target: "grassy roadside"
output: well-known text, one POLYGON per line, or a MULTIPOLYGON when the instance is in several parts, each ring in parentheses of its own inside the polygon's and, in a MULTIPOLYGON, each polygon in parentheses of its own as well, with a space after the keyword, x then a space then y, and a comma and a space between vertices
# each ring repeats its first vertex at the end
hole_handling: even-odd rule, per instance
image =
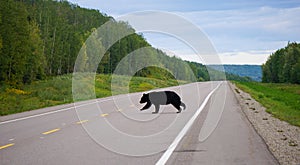
POLYGON ((275 117, 288 122, 293 125, 300 126, 300 85, 284 84, 256 83, 258 82, 233 82, 241 89, 246 92, 250 94, 253 98, 259 102, 265 107, 267 108, 267 112, 271 113, 275 117))
MULTIPOLYGON (((72 75, 70 74, 68 75, 59 76, 46 80, 33 82, 33 83, 29 85, 25 85, 22 89, 16 89, 5 86, 0 87, 0 116, 22 112, 36 109, 46 107, 68 103, 73 102, 72 87, 72 75)), ((175 80, 162 80, 151 78, 138 77, 134 77, 130 79, 129 88, 129 92, 137 92, 149 90, 157 88, 161 88, 171 86, 187 83, 183 81, 178 82, 175 80)), ((106 75, 100 74, 96 75, 95 82, 95 92, 97 98, 107 97, 112 95, 111 90, 111 75, 106 75)), ((127 88, 120 86, 117 92, 120 94, 127 92, 127 88)), ((128 77, 124 76, 118 76, 118 80, 128 80, 128 77)))

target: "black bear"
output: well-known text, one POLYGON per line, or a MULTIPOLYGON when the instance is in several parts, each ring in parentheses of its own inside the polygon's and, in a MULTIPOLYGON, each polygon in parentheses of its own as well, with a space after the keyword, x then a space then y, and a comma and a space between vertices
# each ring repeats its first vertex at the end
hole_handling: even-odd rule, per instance
POLYGON ((158 113, 160 105, 164 105, 171 104, 178 110, 177 113, 180 113, 182 109, 181 108, 182 105, 185 110, 186 106, 182 101, 181 103, 181 99, 175 92, 171 91, 163 91, 161 92, 151 92, 147 94, 143 94, 143 95, 141 98, 140 103, 147 103, 141 110, 141 111, 147 109, 153 104, 155 105, 155 112, 151 112, 154 113, 158 113))

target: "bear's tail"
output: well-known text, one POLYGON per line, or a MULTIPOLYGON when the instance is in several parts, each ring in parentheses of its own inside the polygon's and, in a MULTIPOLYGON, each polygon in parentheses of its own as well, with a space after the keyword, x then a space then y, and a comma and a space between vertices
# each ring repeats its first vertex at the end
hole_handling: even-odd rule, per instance
POLYGON ((186 108, 186 106, 182 101, 180 106, 183 106, 183 110, 187 109, 186 108))

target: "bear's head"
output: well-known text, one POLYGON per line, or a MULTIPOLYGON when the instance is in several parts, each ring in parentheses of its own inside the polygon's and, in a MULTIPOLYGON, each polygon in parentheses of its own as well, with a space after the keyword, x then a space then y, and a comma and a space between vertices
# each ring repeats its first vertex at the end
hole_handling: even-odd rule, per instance
POLYGON ((140 103, 145 103, 149 101, 150 101, 149 98, 149 94, 145 94, 145 92, 141 98, 140 103))

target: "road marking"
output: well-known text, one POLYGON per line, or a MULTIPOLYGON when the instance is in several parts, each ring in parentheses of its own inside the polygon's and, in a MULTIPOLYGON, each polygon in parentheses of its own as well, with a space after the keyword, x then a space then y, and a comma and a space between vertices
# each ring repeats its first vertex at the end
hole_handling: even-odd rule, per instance
POLYGON ((131 105, 129 106, 131 107, 135 107, 135 105, 133 104, 131 105))
POLYGON ((119 109, 116 111, 121 112, 122 112, 122 109, 119 109))
POLYGON ((58 128, 56 129, 55 129, 42 133, 43 135, 47 135, 58 131, 61 129, 58 128))
POLYGON ((219 87, 222 83, 220 83, 216 88, 209 93, 199 108, 196 112, 184 127, 180 132, 175 139, 164 153, 157 163, 155 164, 158 165, 162 165, 166 164, 166 163, 173 152, 181 140, 190 128, 198 116, 204 108, 211 96, 219 87))
POLYGON ((52 114, 60 112, 68 111, 66 110, 77 108, 75 107, 80 107, 89 105, 94 104, 99 104, 97 103, 108 101, 113 99, 111 98, 107 99, 96 100, 95 102, 93 102, 80 105, 75 105, 77 103, 73 103, 74 105, 75 106, 70 107, 57 110, 43 113, 35 115, 27 116, 28 117, 23 117, 15 119, 5 121, 1 122, 0 121, 0 125, 14 122, 19 121, 20 121, 33 118, 38 117, 39 117, 52 114))
POLYGON ((77 124, 80 124, 88 122, 90 120, 84 120, 77 122, 77 124))
MULTIPOLYGON (((56 113, 63 112, 70 109, 75 109, 73 108, 85 106, 92 104, 95 104, 112 100, 117 99, 123 98, 124 97, 128 97, 128 94, 124 95, 120 95, 120 97, 113 96, 108 98, 101 98, 95 99, 95 102, 86 103, 81 105, 76 105, 76 103, 72 103, 74 104, 74 106, 67 108, 60 109, 53 111, 43 113, 35 115, 27 116, 28 117, 23 117, 15 119, 8 120, 6 121, 0 122, 0 125, 5 124, 11 123, 13 122, 20 121, 37 117, 39 117, 56 113)), ((142 92, 138 92, 140 93, 134 93, 130 95, 141 95, 142 92)), ((162 90, 165 89, 169 89, 167 88, 162 88, 162 90)), ((186 85, 188 85, 187 83, 186 85)), ((172 90, 172 87, 171 88, 172 90)))
POLYGON ((3 149, 10 147, 14 145, 14 143, 12 143, 2 146, 0 146, 0 150, 3 149))
POLYGON ((19 121, 28 119, 42 116, 51 114, 59 112, 62 112, 73 108, 75 107, 68 107, 70 108, 66 108, 54 111, 44 113, 30 116, 19 118, 6 121, 2 122, 0 122, 0 125, 9 123, 19 121))
POLYGON ((99 115, 103 117, 110 115, 106 113, 104 114, 99 115))

